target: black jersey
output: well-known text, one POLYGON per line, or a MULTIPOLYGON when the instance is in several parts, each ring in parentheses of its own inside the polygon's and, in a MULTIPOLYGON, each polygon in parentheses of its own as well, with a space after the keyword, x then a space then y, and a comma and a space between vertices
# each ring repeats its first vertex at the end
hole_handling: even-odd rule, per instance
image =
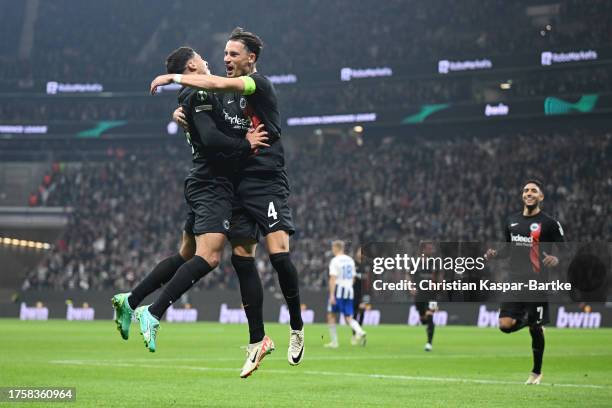
POLYGON ((257 72, 250 75, 255 83, 255 91, 249 95, 243 95, 239 93, 226 94, 223 98, 223 113, 225 121, 232 130, 234 136, 243 138, 250 126, 254 128, 263 123, 268 134, 270 148, 260 148, 258 152, 245 160, 241 168, 245 171, 280 171, 284 169, 284 150, 280 139, 281 133, 281 122, 276 91, 270 80, 257 72))
POLYGON ((544 273, 546 269, 542 263, 543 253, 552 254, 552 249, 553 243, 565 242, 563 229, 560 223, 545 213, 541 211, 533 216, 524 216, 522 212, 513 214, 508 217, 505 226, 505 236, 508 247, 504 249, 502 255, 510 256, 510 262, 512 273, 518 275, 528 278, 535 278, 537 273, 541 279, 546 279, 544 273))
POLYGON ((215 176, 228 174, 236 169, 240 160, 250 154, 250 144, 246 139, 231 137, 232 132, 223 116, 223 107, 221 102, 214 93, 187 88, 183 88, 179 93, 178 100, 185 113, 190 132, 186 133, 187 141, 191 147, 194 166, 190 174, 201 176, 215 176))

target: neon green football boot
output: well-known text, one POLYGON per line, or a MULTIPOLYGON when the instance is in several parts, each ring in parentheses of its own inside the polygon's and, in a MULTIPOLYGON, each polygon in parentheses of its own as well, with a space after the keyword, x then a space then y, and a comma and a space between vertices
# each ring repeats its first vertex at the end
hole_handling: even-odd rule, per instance
POLYGON ((160 324, 159 320, 152 315, 147 308, 151 305, 146 306, 142 306, 137 308, 135 312, 135 316, 139 322, 140 328, 141 333, 143 337, 145 345, 151 353, 156 351, 156 336, 159 329, 160 324))
POLYGON ((124 340, 127 340, 129 336, 129 331, 134 311, 132 309, 129 304, 128 299, 131 293, 121 293, 116 295, 111 299, 113 307, 115 310, 115 322, 118 330, 124 340))

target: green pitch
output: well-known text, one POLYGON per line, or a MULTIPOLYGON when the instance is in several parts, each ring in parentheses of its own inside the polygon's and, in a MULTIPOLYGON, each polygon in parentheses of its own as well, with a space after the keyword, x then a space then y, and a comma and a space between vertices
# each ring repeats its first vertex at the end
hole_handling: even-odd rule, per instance
POLYGON ((238 375, 246 354, 242 348, 248 339, 246 326, 209 323, 189 324, 163 323, 158 338, 158 351, 154 354, 147 351, 134 323, 128 342, 121 339, 112 321, 78 322, 57 321, 41 322, 22 322, 14 320, 0 320, 0 386, 38 386, 77 387, 77 402, 51 406, 155 407, 226 406, 238 407, 307 406, 418 406, 555 407, 568 406, 609 407, 612 403, 612 330, 567 330, 547 329, 544 363, 544 384, 537 386, 522 386, 531 368, 530 336, 526 330, 508 336, 496 330, 461 327, 436 328, 433 353, 425 353, 423 349, 425 333, 423 327, 391 326, 368 327, 368 343, 366 348, 352 347, 349 342, 350 332, 346 327, 339 327, 340 348, 336 350, 323 349, 322 344, 329 340, 325 325, 306 326, 306 356, 301 366, 291 367, 286 360, 288 327, 269 323, 266 330, 276 343, 277 350, 264 360, 259 370, 244 381, 238 375))

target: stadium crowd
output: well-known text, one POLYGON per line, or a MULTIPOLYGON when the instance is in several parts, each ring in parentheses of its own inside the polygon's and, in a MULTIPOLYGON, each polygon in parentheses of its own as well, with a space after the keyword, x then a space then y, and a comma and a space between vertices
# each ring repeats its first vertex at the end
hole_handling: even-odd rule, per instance
MULTIPOLYGON (((503 54, 522 54, 557 47, 589 47, 608 46, 612 38, 610 19, 612 4, 604 0, 585 1, 564 0, 537 8, 525 0, 508 2, 500 0, 483 2, 479 0, 426 2, 396 0, 386 1, 383 8, 369 2, 344 0, 330 2, 322 0, 294 1, 289 7, 284 1, 275 0, 265 4, 265 14, 252 13, 239 16, 246 27, 260 34, 267 44, 264 69, 269 72, 284 73, 311 66, 316 55, 316 66, 322 69, 343 66, 370 66, 395 62, 503 54), (339 19, 351 24, 338 24, 339 19)), ((225 34, 233 28, 235 15, 228 13, 228 6, 240 10, 259 10, 263 6, 254 0, 237 1, 230 6, 222 2, 204 4, 193 0, 180 0, 168 4, 162 0, 134 1, 128 4, 119 0, 111 0, 94 5, 63 0, 39 2, 32 29, 33 41, 30 50, 19 37, 30 33, 19 29, 19 24, 24 21, 26 2, 21 2, 7 10, 0 26, 6 25, 5 38, 15 38, 0 47, 0 54, 23 63, 2 64, 2 78, 18 78, 25 74, 37 78, 54 78, 58 80, 93 80, 101 78, 132 78, 155 73, 157 67, 149 61, 160 61, 178 44, 191 44, 199 49, 213 61, 220 72, 225 34)))
MULTIPOLYGON (((521 209, 520 188, 528 177, 537 177, 545 181, 545 210, 562 222, 569 241, 606 240, 612 235, 612 208, 608 200, 612 193, 612 173, 607 161, 612 155, 612 133, 578 130, 558 133, 527 132, 509 135, 483 136, 463 135, 438 137, 395 135, 384 137, 363 137, 361 144, 350 136, 313 137, 295 144, 288 152, 288 170, 292 189, 291 204, 298 230, 292 242, 294 258, 304 288, 319 289, 323 286, 331 239, 340 238, 356 244, 376 241, 463 240, 503 240, 502 225, 507 214, 521 209)), ((148 146, 132 151, 117 150, 110 160, 55 164, 37 192, 37 205, 73 207, 74 211, 66 232, 40 266, 28 275, 23 288, 127 289, 151 269, 157 261, 176 251, 185 214, 182 190, 189 163, 184 147, 177 145, 148 146)), ((226 250, 219 269, 205 278, 197 288, 238 287, 226 250)), ((263 249, 259 249, 257 265, 265 287, 275 291, 277 281, 263 249)))
MULTIPOLYGON (((601 0, 586 2, 567 0, 533 9, 527 1, 482 1, 424 3, 417 1, 390 0, 382 7, 373 7, 369 2, 312 0, 294 3, 289 7, 279 0, 267 4, 265 18, 242 16, 245 27, 261 35, 266 43, 258 69, 265 74, 311 73, 312 80, 300 80, 296 85, 277 85, 284 116, 295 116, 393 109, 406 109, 425 104, 475 102, 497 102, 520 98, 612 92, 609 65, 505 72, 481 72, 477 75, 437 75, 437 59, 530 56, 535 62, 541 50, 610 47, 612 36, 610 20, 612 3, 601 0), (395 72, 393 77, 347 82, 338 81, 340 67, 368 68, 399 65, 428 65, 427 71, 408 70, 409 75, 395 72), (500 91, 500 83, 510 83, 510 89, 500 91), (338 16, 352 24, 337 24, 338 16), (504 18, 490 18, 501 13, 504 18)), ((169 51, 184 43, 193 46, 208 59, 215 73, 223 74, 222 51, 227 35, 234 23, 228 20, 227 6, 222 3, 203 4, 192 0, 178 0, 169 5, 160 0, 126 2, 111 0, 94 5, 59 0, 36 3, 36 18, 31 18, 25 1, 7 9, 0 19, 0 31, 7 40, 0 45, 0 84, 11 90, 0 94, 0 116, 4 124, 47 123, 51 121, 99 121, 103 120, 156 121, 169 119, 174 96, 150 98, 145 95, 150 78, 163 71, 163 62, 169 51), (39 97, 47 81, 65 81, 69 83, 101 83, 112 90, 113 96, 77 98, 59 96, 39 97), (13 92, 25 92, 18 99, 13 92), (184 10, 203 10, 191 13, 184 10)), ((254 0, 243 0, 244 8, 261 8, 254 0)))

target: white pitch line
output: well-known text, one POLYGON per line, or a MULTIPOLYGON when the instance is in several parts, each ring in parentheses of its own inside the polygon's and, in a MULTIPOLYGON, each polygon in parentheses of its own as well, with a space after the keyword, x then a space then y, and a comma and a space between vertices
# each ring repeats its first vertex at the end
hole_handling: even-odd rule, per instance
MULTIPOLYGON (((427 353, 423 352, 418 354, 386 355, 377 355, 327 356, 309 356, 307 360, 320 361, 339 361, 362 360, 394 360, 403 359, 407 360, 418 359, 440 360, 448 359, 475 358, 476 354, 441 354, 427 353)), ((231 357, 209 357, 187 358, 162 358, 154 356, 148 358, 139 358, 121 359, 125 362, 152 362, 150 361, 161 362, 185 361, 192 362, 196 361, 219 362, 229 362, 236 361, 236 358, 231 357)), ((554 357, 579 357, 602 356, 612 356, 612 353, 586 353, 582 354, 547 354, 547 358, 554 357)), ((523 358, 528 354, 482 354, 476 356, 479 358, 523 358)), ((64 360, 68 361, 116 362, 116 359, 110 360, 106 359, 97 359, 95 360, 64 360)), ((267 359, 276 359, 275 355, 267 359)))
MULTIPOLYGON (((265 369, 265 372, 293 376, 303 374, 303 375, 343 377, 408 381, 443 382, 466 383, 496 385, 524 385, 524 382, 467 378, 451 377, 416 376, 381 374, 372 374, 348 372, 317 371, 309 370, 295 370, 265 369)), ((96 361, 76 360, 52 360, 51 364, 90 366, 131 367, 151 368, 155 369, 168 367, 165 365, 142 364, 124 363, 116 363, 96 361)), ((240 371, 235 368, 211 367, 205 367, 181 365, 170 367, 173 369, 179 369, 197 371, 213 371, 238 373, 240 371)), ((563 387, 570 388, 608 389, 612 387, 605 385, 582 384, 552 383, 544 383, 539 386, 563 387)))

